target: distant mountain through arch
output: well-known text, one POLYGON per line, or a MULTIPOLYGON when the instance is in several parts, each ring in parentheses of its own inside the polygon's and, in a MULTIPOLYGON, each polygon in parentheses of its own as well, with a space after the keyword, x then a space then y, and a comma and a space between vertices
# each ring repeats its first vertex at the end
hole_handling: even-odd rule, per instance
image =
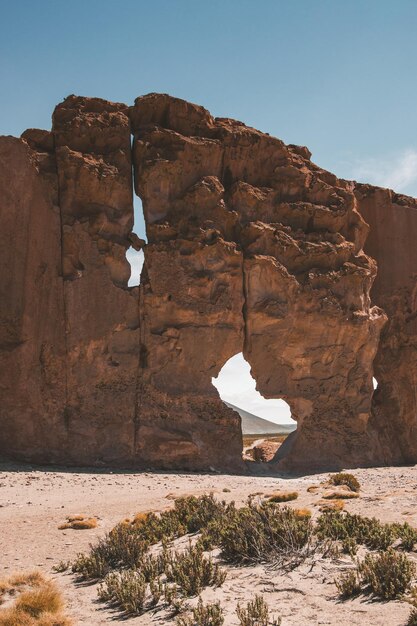
POLYGON ((238 412, 242 420, 242 435, 279 435, 284 434, 286 435, 292 432, 296 429, 296 424, 278 424, 257 416, 226 401, 224 401, 227 406, 238 412))

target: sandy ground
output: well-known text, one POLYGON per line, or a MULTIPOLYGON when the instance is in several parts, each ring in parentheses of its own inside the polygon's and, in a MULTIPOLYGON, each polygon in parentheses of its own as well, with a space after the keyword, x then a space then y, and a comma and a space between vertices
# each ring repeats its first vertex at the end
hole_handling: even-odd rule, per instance
MULTIPOLYGON (((0 464, 0 576, 37 567, 57 580, 68 602, 68 611, 75 623, 93 626, 118 622, 121 615, 96 602, 97 590, 95 585, 77 585, 71 575, 54 573, 52 569, 59 561, 71 559, 112 528, 117 522, 138 512, 159 511, 172 506, 172 497, 213 492, 220 498, 243 504, 249 495, 257 492, 266 493, 282 489, 299 491, 299 498, 292 505, 318 511, 317 503, 321 495, 307 492, 307 488, 327 478, 327 474, 296 478, 261 476, 237 476, 214 474, 189 474, 80 471, 7 464, 0 464), (58 530, 58 526, 70 514, 85 514, 99 518, 98 528, 89 530, 58 530)), ((344 556, 334 562, 317 556, 287 574, 261 566, 240 568, 229 567, 226 581, 221 589, 203 591, 203 600, 219 599, 225 609, 227 626, 238 625, 235 609, 237 602, 247 602, 256 593, 263 593, 274 614, 282 616, 282 626, 322 625, 401 626, 407 623, 410 607, 406 602, 373 602, 363 598, 345 602, 339 602, 333 578, 349 566, 350 560, 344 556)), ((417 527, 417 467, 365 469, 353 471, 362 486, 360 499, 346 501, 346 510, 380 518, 384 521, 406 521, 417 527)), ((131 625, 176 624, 165 611, 159 611, 126 620, 131 625)))

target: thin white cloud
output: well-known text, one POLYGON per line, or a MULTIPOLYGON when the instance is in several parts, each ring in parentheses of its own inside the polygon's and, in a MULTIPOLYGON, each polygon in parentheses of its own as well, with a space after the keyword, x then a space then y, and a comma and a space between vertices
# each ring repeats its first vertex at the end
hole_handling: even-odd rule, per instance
POLYGON ((231 358, 223 367, 218 377, 212 379, 212 383, 217 389, 221 398, 230 403, 258 416, 278 424, 294 424, 289 406, 284 400, 276 399, 265 399, 256 389, 256 384, 250 373, 250 366, 244 359, 241 353, 231 358))
POLYGON ((352 178, 360 182, 365 182, 392 189, 399 192, 407 192, 411 186, 417 184, 417 150, 410 148, 394 155, 382 158, 373 158, 361 159, 355 162, 352 166, 352 178))
POLYGON ((140 276, 142 268, 144 261, 144 255, 143 250, 137 251, 136 252, 133 248, 129 248, 126 253, 126 257, 129 262, 131 266, 131 274, 130 278, 128 282, 128 286, 136 286, 140 284, 140 276))

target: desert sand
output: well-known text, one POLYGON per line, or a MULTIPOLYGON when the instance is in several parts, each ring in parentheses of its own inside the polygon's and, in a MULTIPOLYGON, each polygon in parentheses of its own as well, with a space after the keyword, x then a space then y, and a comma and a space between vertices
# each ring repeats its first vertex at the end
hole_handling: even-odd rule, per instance
MULTIPOLYGON (((325 474, 295 477, 259 475, 183 474, 149 472, 120 472, 61 469, 12 464, 0 464, 0 572, 2 576, 18 571, 36 568, 53 577, 61 587, 68 604, 68 611, 75 623, 93 626, 118 622, 121 614, 97 602, 97 586, 76 583, 71 574, 54 572, 52 567, 61 561, 74 558, 78 552, 86 551, 90 543, 101 537, 121 520, 138 512, 159 511, 172 506, 173 497, 213 492, 218 498, 243 504, 251 493, 268 493, 282 489, 299 491, 299 498, 290 506, 310 508, 316 515, 321 495, 306 491, 312 485, 317 485, 329 476, 325 474), (86 530, 59 530, 58 526, 71 514, 84 514, 98 517, 98 528, 86 530)), ((343 555, 335 560, 324 559, 318 555, 288 573, 262 566, 250 567, 226 567, 228 575, 223 587, 217 590, 207 589, 201 594, 204 600, 220 600, 225 610, 227 625, 238 625, 235 609, 237 602, 247 602, 256 593, 263 594, 274 614, 282 616, 282 626, 337 624, 384 626, 400 626, 406 623, 411 607, 405 602, 394 601, 382 603, 363 598, 342 602, 338 598, 333 578, 349 566, 350 559, 343 555)), ((360 498, 346 502, 345 509, 351 512, 377 517, 383 521, 406 521, 417 526, 417 467, 388 467, 373 469, 359 469, 352 472, 361 483, 360 498)), ((159 611, 126 620, 133 625, 175 624, 167 612, 159 611)))

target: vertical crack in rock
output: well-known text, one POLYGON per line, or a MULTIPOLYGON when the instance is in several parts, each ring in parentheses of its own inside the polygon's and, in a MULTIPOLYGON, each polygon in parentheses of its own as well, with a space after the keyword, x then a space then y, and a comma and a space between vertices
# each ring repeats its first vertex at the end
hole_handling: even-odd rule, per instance
POLYGON ((126 259, 126 249, 130 246, 133 221, 130 127, 126 105, 108 102, 100 99, 71 96, 55 108, 53 118, 63 231, 63 258, 64 290, 67 310, 68 378, 69 393, 68 398, 69 430, 68 457, 75 462, 131 465, 134 460, 134 443, 139 332, 138 289, 128 289, 127 284, 131 268, 126 259))

